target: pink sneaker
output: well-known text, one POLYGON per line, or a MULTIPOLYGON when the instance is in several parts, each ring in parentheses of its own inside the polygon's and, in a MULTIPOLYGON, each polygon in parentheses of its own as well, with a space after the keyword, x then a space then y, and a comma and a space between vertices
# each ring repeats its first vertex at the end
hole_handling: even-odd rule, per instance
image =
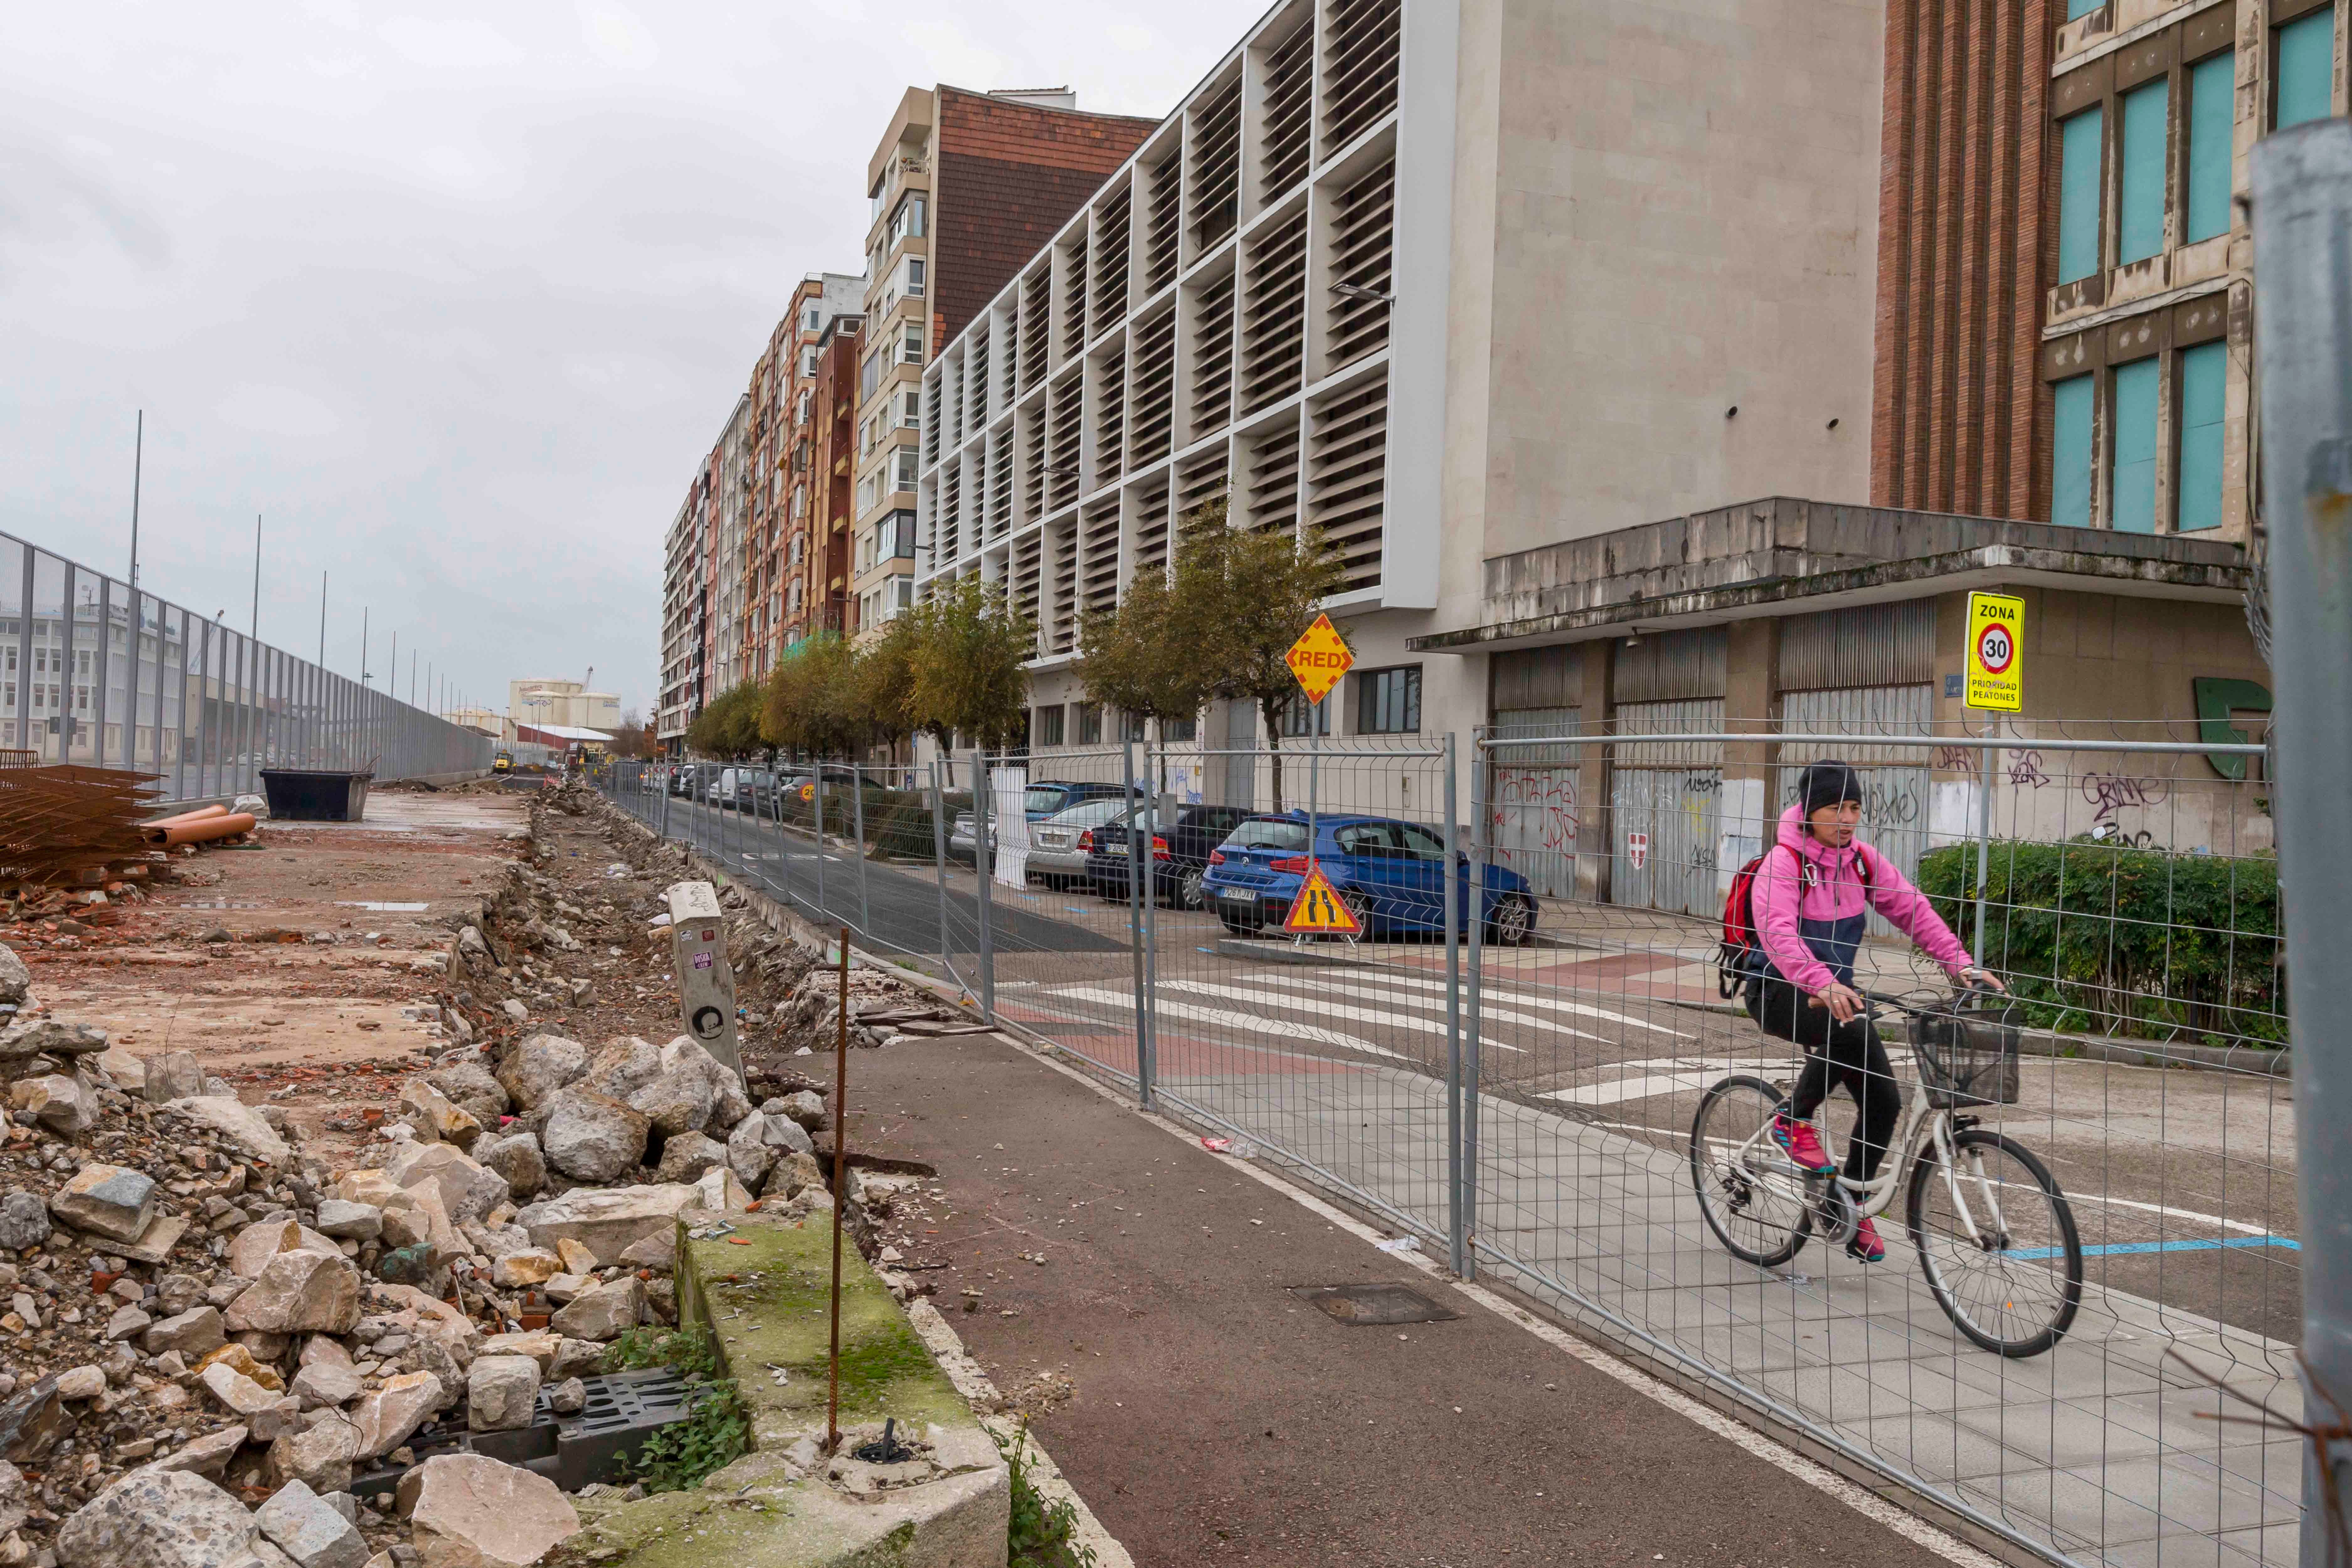
POLYGON ((1877 1233, 1873 1219, 1863 1219, 1858 1226, 1856 1235, 1846 1249, 1850 1255, 1867 1264, 1883 1261, 1887 1255, 1886 1248, 1877 1233))
POLYGON ((1815 1131, 1809 1122, 1799 1121, 1783 1113, 1775 1113, 1769 1131, 1772 1140, 1800 1168, 1818 1173, 1827 1174, 1835 1172, 1835 1163, 1829 1158, 1815 1131))

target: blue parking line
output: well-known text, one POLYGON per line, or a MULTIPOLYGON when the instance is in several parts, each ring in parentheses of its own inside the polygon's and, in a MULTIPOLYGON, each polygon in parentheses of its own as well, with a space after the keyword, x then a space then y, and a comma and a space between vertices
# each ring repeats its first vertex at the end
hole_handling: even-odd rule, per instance
MULTIPOLYGON (((2285 1237, 2265 1236, 2204 1239, 2187 1239, 2160 1242, 2086 1247, 2082 1249, 2085 1258, 2188 1251, 2273 1247, 2300 1251, 2299 1241, 2285 1237)), ((2059 1248, 2043 1247, 2013 1250, 2005 1256, 2021 1259, 2045 1258, 2060 1256, 2059 1248)))

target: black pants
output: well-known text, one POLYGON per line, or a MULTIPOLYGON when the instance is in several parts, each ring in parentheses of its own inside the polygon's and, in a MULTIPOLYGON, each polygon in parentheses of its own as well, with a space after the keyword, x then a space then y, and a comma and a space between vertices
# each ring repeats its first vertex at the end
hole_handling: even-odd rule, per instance
POLYGON ((1805 1057, 1790 1101, 1791 1113, 1800 1120, 1811 1117, 1834 1088, 1843 1087, 1854 1100, 1860 1112, 1844 1166, 1849 1179, 1867 1180, 1874 1175, 1903 1111, 1903 1092, 1885 1047, 1866 1016, 1838 1024, 1826 1006, 1813 1006, 1809 996, 1774 974, 1751 979, 1745 992, 1748 1011, 1766 1033, 1803 1046, 1805 1057))

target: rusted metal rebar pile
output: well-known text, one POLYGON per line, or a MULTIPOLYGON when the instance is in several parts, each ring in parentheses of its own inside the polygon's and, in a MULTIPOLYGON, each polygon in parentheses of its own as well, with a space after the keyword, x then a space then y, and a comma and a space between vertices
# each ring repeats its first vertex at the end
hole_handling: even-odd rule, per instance
POLYGON ((0 768, 0 882, 62 883, 80 880, 114 864, 144 859, 147 851, 140 829, 161 783, 157 775, 73 765, 56 765, 28 768, 0 768))

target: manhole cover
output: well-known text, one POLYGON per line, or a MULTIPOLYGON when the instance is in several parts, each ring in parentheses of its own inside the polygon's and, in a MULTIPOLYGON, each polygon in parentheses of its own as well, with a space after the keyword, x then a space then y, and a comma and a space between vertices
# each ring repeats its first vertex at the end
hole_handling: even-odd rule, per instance
POLYGON ((1292 1287, 1291 1293, 1340 1322, 1362 1327, 1455 1320, 1463 1315, 1402 1284, 1361 1284, 1333 1287, 1292 1287))

